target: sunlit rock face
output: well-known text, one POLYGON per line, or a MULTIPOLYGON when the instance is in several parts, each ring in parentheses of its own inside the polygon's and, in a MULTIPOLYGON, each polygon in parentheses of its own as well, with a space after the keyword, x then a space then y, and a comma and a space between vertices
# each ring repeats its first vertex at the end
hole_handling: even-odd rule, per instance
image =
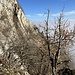
MULTIPOLYGON (((15 61, 17 62, 15 62, 14 63, 19 65, 18 60, 19 62, 18 58, 20 58, 20 57, 17 52, 14 51, 16 50, 12 47, 15 47, 21 45, 26 41, 28 33, 28 28, 31 28, 32 32, 33 30, 31 22, 26 18, 26 17, 23 11, 19 5, 17 1, 18 0, 0 0, 0 55, 1 57, 5 56, 4 60, 6 58, 7 60, 8 56, 9 58, 8 60, 10 63, 11 61, 12 60, 14 61, 15 58, 15 61), (13 50, 11 53, 10 50, 10 49, 14 49, 13 50), (11 56, 13 59, 10 58, 10 54, 13 56, 11 56), (13 53, 17 53, 17 55, 13 54, 13 53), (11 59, 11 60, 10 60, 9 59, 11 59)), ((28 75, 30 74, 27 72, 23 74, 28 75)), ((0 58, 0 62, 1 64, 4 62, 1 63, 2 60, 0 58)), ((13 68, 14 66, 15 65, 12 66, 13 68)), ((0 68, 1 70, 1 65, 0 68)), ((13 64, 12 62, 11 66, 12 64, 13 64)))
MULTIPOLYGON (((37 75, 40 71, 42 73, 44 68, 46 67, 47 71, 48 63, 47 65, 45 64, 49 62, 48 61, 47 58, 48 60, 48 56, 46 56, 47 54, 47 50, 43 47, 46 47, 42 45, 46 42, 42 41, 45 39, 43 39, 41 34, 37 32, 39 32, 39 30, 35 27, 34 29, 34 26, 32 24, 26 17, 18 2, 16 1, 18 0, 0 0, 0 43, 1 41, 0 48, 0 54, 4 54, 2 53, 5 52, 7 53, 3 53, 6 54, 5 57, 7 56, 7 58, 10 58, 7 60, 11 61, 9 59, 11 59, 10 56, 11 53, 12 56, 11 57, 14 58, 15 55, 15 58, 16 58, 15 54, 14 56, 13 53, 16 53, 20 59, 21 61, 21 63, 23 66, 26 65, 28 72, 25 72, 26 75, 29 75, 29 73, 32 75, 37 75), (41 71, 39 70, 40 66, 42 69, 41 71), (42 63, 44 63, 45 65, 45 66, 42 64, 41 66, 41 62, 42 63), (42 54, 44 55, 45 54, 44 58, 43 56, 42 58, 42 54), (41 61, 43 57, 43 59, 45 60, 41 61)), ((44 74, 46 72, 45 70, 44 74)), ((14 63, 15 65, 15 62, 14 63)))
POLYGON ((27 31, 24 29, 28 29, 26 28, 30 26, 31 28, 32 26, 32 25, 30 21, 28 20, 24 14, 23 10, 21 8, 17 2, 17 0, 0 0, 0 33, 1 37, 0 35, 0 41, 3 43, 7 42, 7 43, 11 42, 11 39, 14 43, 17 42, 17 45, 21 39, 27 34, 27 31), (10 42, 7 41, 8 39, 9 41, 10 42))

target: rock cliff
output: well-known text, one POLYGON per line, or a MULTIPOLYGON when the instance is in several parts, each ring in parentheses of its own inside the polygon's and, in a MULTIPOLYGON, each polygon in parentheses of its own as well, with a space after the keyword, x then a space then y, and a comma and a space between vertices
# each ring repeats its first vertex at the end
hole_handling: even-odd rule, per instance
POLYGON ((2 3, 4 2, 0 3, 0 9, 1 7, 0 12, 0 24, 1 22, 0 27, 0 36, 1 34, 0 42, 2 39, 4 43, 7 39, 8 38, 12 39, 10 40, 11 42, 11 40, 16 42, 17 40, 19 43, 18 39, 22 39, 25 35, 26 37, 27 32, 28 34, 27 27, 31 27, 32 30, 32 25, 30 21, 25 17, 27 16, 25 16, 23 11, 19 5, 16 0, 11 1, 7 0, 8 1, 4 1, 7 3, 2 3))
MULTIPOLYGON (((42 45, 45 44, 43 36, 39 33, 39 29, 35 26, 33 26, 31 22, 28 20, 19 4, 17 0, 2 0, 4 1, 0 1, 0 9, 1 7, 0 12, 0 52, 3 56, 4 59, 9 59, 7 60, 2 62, 5 62, 4 65, 7 62, 5 61, 9 61, 11 64, 12 63, 14 64, 9 66, 11 66, 12 66, 12 70, 14 66, 13 65, 16 64, 17 63, 13 61, 15 61, 14 59, 18 60, 20 61, 20 65, 21 63, 22 65, 27 67, 25 68, 26 70, 27 71, 32 75, 38 75, 36 74, 41 73, 42 75, 48 72, 45 71, 48 71, 48 64, 45 63, 48 63, 47 58, 48 60, 47 52, 44 47, 46 47, 42 45), (40 68, 42 68, 41 72, 40 69, 40 68), (41 64, 43 63, 46 65, 41 64), (10 62, 10 59, 12 61, 10 62)), ((9 67, 7 68, 11 69, 9 67)))

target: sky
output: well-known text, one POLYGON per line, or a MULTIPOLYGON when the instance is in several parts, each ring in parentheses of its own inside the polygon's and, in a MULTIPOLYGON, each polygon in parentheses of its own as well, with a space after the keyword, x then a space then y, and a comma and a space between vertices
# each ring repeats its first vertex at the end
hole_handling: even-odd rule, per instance
POLYGON ((75 0, 18 0, 19 3, 24 11, 25 15, 27 16, 29 20, 34 21, 40 21, 46 19, 47 13, 48 8, 50 11, 50 19, 52 20, 58 16, 59 16, 60 13, 63 8, 64 8, 64 15, 67 20, 67 18, 70 19, 75 19, 75 0))

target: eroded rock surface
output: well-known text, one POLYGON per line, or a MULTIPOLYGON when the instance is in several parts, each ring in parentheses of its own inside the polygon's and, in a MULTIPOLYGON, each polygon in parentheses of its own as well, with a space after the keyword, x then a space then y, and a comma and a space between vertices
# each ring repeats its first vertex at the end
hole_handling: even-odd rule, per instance
MULTIPOLYGON (((20 61, 20 64, 25 65, 27 69, 26 69, 31 75, 35 75, 39 74, 39 73, 43 75, 43 74, 47 73, 49 65, 46 63, 50 62, 46 59, 48 59, 47 52, 47 51, 44 45, 43 47, 43 44, 45 44, 43 36, 40 34, 38 28, 36 29, 37 28, 33 26, 31 22, 27 19, 23 11, 17 1, 18 0, 6 0, 6 2, 0 2, 0 9, 1 7, 0 12, 0 44, 1 42, 0 46, 1 45, 0 49, 1 47, 0 51, 3 52, 4 52, 5 59, 4 57, 5 60, 7 56, 8 61, 10 61, 9 59, 13 60, 14 59, 18 60, 17 59, 20 61), (40 72, 40 68, 42 68, 41 70, 40 72), (15 54, 15 59, 14 57, 15 54)), ((13 65, 11 65, 12 67, 13 69, 13 65)), ((12 64, 15 60, 13 62, 11 61, 12 64)), ((15 61, 14 65, 16 63, 15 61)))

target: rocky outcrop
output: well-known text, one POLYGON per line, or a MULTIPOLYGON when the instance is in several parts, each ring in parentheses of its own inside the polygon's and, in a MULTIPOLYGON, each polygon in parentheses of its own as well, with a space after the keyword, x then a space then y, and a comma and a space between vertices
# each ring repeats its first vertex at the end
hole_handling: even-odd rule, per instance
POLYGON ((6 37, 7 38, 13 39, 11 40, 14 41, 17 42, 15 41, 20 42, 18 41, 19 37, 21 40, 25 35, 26 37, 27 32, 28 34, 27 27, 29 27, 30 26, 32 30, 32 25, 30 21, 26 18, 23 11, 19 5, 16 0, 11 1, 7 0, 9 1, 6 1, 6 3, 0 3, 0 9, 1 7, 0 12, 0 36, 1 34, 0 42, 1 40, 6 41, 6 37))
MULTIPOLYGON (((44 46, 45 42, 43 36, 39 33, 39 29, 37 27, 33 26, 31 22, 27 19, 23 11, 17 1, 18 0, 3 0, 6 2, 1 1, 0 4, 0 30, 0 51, 4 54, 1 54, 5 57, 4 60, 5 58, 7 62, 12 63, 14 64, 9 66, 12 66, 12 71, 14 66, 13 65, 17 63, 13 61, 18 60, 19 60, 18 63, 15 68, 17 68, 17 66, 19 63, 23 65, 24 66, 26 66, 25 70, 29 72, 32 75, 36 75, 40 74, 44 75, 44 74, 48 73, 49 65, 48 66, 49 61, 46 59, 48 59, 46 47, 44 46), (16 58, 16 56, 17 56, 19 57, 16 58), (15 54, 15 58, 14 57, 15 54)), ((5 62, 4 64, 6 65, 5 62)), ((20 74, 22 75, 21 72, 20 74)), ((19 67, 18 69, 20 69, 19 67)), ((13 74, 15 75, 15 73, 13 74)), ((7 68, 8 70, 8 67, 7 68)))
POLYGON ((32 28, 31 24, 32 25, 30 21, 25 17, 23 12, 21 8, 17 2, 16 0, 0 0, 0 9, 1 7, 0 12, 0 74, 5 75, 19 75, 17 74, 22 75, 29 75, 29 73, 27 71, 26 67, 24 67, 25 65, 21 64, 23 65, 20 64, 22 63, 20 58, 18 54, 18 53, 15 52, 15 48, 12 52, 13 47, 15 47, 19 45, 19 44, 23 44, 24 39, 23 41, 22 39, 27 35, 27 31, 26 32, 25 28, 27 29, 27 27, 31 27, 32 28), (22 66, 23 66, 23 67, 23 68, 20 67, 22 66))

